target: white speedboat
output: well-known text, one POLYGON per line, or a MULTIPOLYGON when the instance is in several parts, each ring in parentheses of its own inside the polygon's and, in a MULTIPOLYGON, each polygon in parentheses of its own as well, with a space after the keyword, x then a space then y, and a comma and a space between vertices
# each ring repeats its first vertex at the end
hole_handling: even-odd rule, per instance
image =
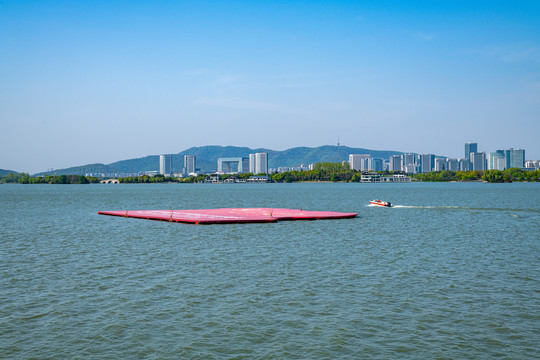
POLYGON ((386 202, 379 199, 380 200, 376 200, 370 201, 370 204, 377 205, 377 206, 390 207, 392 206, 390 202, 386 202))

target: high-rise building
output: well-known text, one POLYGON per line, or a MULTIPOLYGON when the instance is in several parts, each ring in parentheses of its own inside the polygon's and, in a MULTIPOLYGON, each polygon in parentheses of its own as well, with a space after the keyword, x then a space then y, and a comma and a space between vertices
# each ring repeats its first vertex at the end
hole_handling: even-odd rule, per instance
POLYGON ((351 170, 354 170, 359 171, 364 170, 362 160, 370 158, 370 154, 350 154, 349 157, 349 166, 351 170))
POLYGON ((468 159, 462 158, 464 159, 458 159, 459 169, 459 171, 464 171, 462 172, 469 171, 470 167, 470 164, 469 159, 468 159))
POLYGON ((237 157, 232 158, 218 158, 217 164, 218 166, 218 173, 247 173, 249 169, 249 158, 237 157))
POLYGON ((444 158, 436 158, 435 161, 435 171, 440 171, 447 170, 446 159, 444 158))
POLYGON ((515 168, 524 168, 525 166, 525 150, 521 149, 516 149, 512 148, 508 150, 504 150, 504 152, 506 159, 506 169, 515 168))
POLYGON ((503 150, 497 150, 496 152, 492 152, 488 154, 487 155, 487 169, 492 170, 504 170, 506 166, 506 158, 503 150))
POLYGON ((248 163, 249 168, 249 172, 253 173, 254 174, 260 174, 262 173, 267 174, 268 172, 268 154, 266 153, 256 153, 254 154, 249 154, 248 163))
POLYGON ((470 157, 470 166, 471 170, 480 171, 482 171, 486 169, 486 156, 485 152, 478 152, 480 153, 475 152, 471 152, 470 157))
POLYGON ((389 170, 392 171, 400 171, 402 170, 401 163, 401 156, 399 155, 394 155, 390 157, 390 161, 389 170))
POLYGON ((196 169, 196 159, 194 155, 185 155, 184 158, 184 165, 185 173, 188 174, 195 173, 196 169))
POLYGON ((172 173, 172 156, 170 155, 160 155, 160 169, 159 173, 166 176, 170 176, 172 173))
POLYGON ((256 154, 249 154, 249 172, 253 174, 257 174, 256 171, 256 154))
POLYGON ((527 160, 525 163, 525 167, 529 169, 539 169, 540 167, 540 161, 538 160, 527 160))
POLYGON ((492 160, 494 170, 504 170, 506 166, 506 161, 505 157, 497 157, 492 160))
POLYGON ((402 154, 401 157, 401 170, 407 173, 412 174, 417 173, 418 171, 418 160, 417 162, 418 157, 417 154, 402 154))
POLYGON ((407 165, 404 167, 402 167, 402 171, 403 171, 408 174, 414 174, 418 173, 418 166, 417 164, 413 164, 411 165, 407 165))
POLYGON ((401 155, 402 167, 403 169, 411 165, 415 165, 415 154, 403 154, 401 155))
POLYGON ((458 171, 459 169, 459 164, 457 159, 447 159, 447 170, 454 171, 458 171))
POLYGON ((368 169, 366 170, 377 171, 383 171, 383 160, 378 158, 368 158, 368 169))
POLYGON ((246 158, 242 158, 242 171, 240 171, 238 172, 244 173, 248 173, 249 171, 249 157, 244 157, 246 158))
POLYGON ((434 162, 435 156, 431 154, 421 154, 420 157, 420 172, 423 173, 431 172, 433 170, 434 166, 434 162))
POLYGON ((475 153, 478 151, 477 147, 477 143, 473 143, 469 142, 470 143, 465 143, 465 154, 464 158, 466 159, 470 159, 470 155, 471 153, 475 153))
POLYGON ((266 153, 256 153, 255 155, 256 165, 255 170, 257 171, 253 174, 263 174, 261 173, 267 174, 268 172, 268 154, 266 153))
POLYGON ((370 162, 371 158, 362 158, 360 162, 361 166, 361 170, 364 171, 369 171, 370 169, 370 162))

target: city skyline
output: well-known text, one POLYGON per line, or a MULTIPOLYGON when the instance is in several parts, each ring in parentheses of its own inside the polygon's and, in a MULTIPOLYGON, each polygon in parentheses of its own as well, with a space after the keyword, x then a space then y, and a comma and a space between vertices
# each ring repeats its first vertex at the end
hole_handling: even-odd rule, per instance
POLYGON ((456 159, 463 155, 463 142, 476 141, 485 152, 514 147, 527 150, 527 159, 539 159, 540 61, 540 3, 532 1, 490 2, 449 1, 404 3, 399 1, 318 3, 299 1, 285 3, 219 2, 56 2, 7 1, 0 3, 0 122, 3 136, 0 145, 0 168, 33 173, 91 163, 106 163, 153 154, 166 154, 203 144, 230 145, 280 150, 301 146, 313 147, 337 142, 352 147, 444 155, 456 159))
MULTIPOLYGON (((444 170, 461 171, 494 169, 501 170, 513 167, 523 168, 528 167, 538 167, 539 159, 531 159, 525 156, 526 150, 521 148, 499 149, 492 151, 477 151, 478 143, 465 143, 465 152, 463 157, 454 158, 441 154, 425 153, 421 154, 396 151, 382 151, 388 153, 397 153, 401 154, 387 156, 352 153, 344 155, 342 159, 330 160, 340 162, 347 161, 351 169, 364 171, 371 170, 378 171, 387 170, 411 173, 438 171, 436 163, 438 159, 445 159, 444 170), (474 156, 481 156, 475 165, 474 156), (479 160, 484 165, 477 165, 479 160), (527 167, 526 163, 535 164, 527 167), (469 150, 470 145, 475 152, 469 150)), ((285 150, 281 152, 270 149, 252 149, 243 147, 227 146, 206 146, 187 149, 176 154, 148 155, 140 158, 124 159, 108 165, 96 163, 88 164, 79 164, 71 168, 55 169, 49 169, 42 173, 29 173, 37 175, 45 173, 53 174, 59 171, 64 172, 71 169, 78 173, 80 168, 102 166, 108 166, 116 164, 156 157, 157 168, 142 170, 142 174, 160 174, 164 175, 179 174, 188 175, 197 171, 196 164, 198 156, 189 154, 190 151, 203 152, 210 156, 200 158, 207 163, 214 156, 211 151, 221 151, 232 148, 234 152, 245 151, 250 153, 240 157, 234 156, 217 157, 218 163, 217 167, 219 172, 222 165, 226 167, 242 168, 242 172, 250 171, 264 164, 256 173, 263 173, 268 171, 268 152, 259 153, 253 151, 270 150, 275 156, 279 153, 288 153, 293 150, 303 152, 307 149, 333 148, 352 151, 357 150, 380 153, 372 149, 351 148, 343 145, 326 145, 317 148, 298 147, 285 150), (173 161, 172 156, 181 156, 180 160, 173 161), (256 160, 258 156, 260 160, 256 160)), ((307 163, 310 167, 319 162, 328 162, 320 158, 312 158, 312 163, 296 159, 295 165, 279 163, 274 165, 274 169, 282 169, 307 170, 307 163)), ((133 171, 124 170, 117 172, 122 174, 133 173, 133 171)), ((93 169, 89 174, 95 174, 93 169)), ((134 172, 141 173, 141 169, 134 172)), ((5 171, 10 169, 0 169, 5 171)), ((208 169, 202 171, 208 172, 208 169)))

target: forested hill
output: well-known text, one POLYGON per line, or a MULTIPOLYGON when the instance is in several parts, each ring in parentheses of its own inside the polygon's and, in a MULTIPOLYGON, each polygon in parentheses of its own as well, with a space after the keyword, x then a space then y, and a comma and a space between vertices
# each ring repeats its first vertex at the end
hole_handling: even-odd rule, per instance
MULTIPOLYGON (((302 164, 306 165, 319 162, 335 162, 348 161, 349 154, 368 154, 376 158, 388 159, 391 155, 399 155, 403 152, 382 150, 373 150, 340 146, 327 145, 313 148, 307 147, 298 147, 280 151, 260 148, 254 149, 245 147, 225 146, 206 146, 190 148, 172 156, 173 172, 180 172, 184 166, 183 161, 184 155, 196 155, 196 167, 203 172, 212 172, 217 170, 217 159, 225 157, 248 157, 250 153, 261 152, 268 153, 269 168, 300 166, 302 164)), ((152 155, 144 157, 119 161, 107 165, 103 164, 93 164, 63 169, 54 170, 53 173, 59 175, 84 175, 90 173, 112 173, 116 172, 133 173, 159 170, 159 155, 152 155)))
POLYGON ((11 170, 0 169, 0 176, 5 176, 9 174, 9 173, 16 174, 19 172, 11 170))

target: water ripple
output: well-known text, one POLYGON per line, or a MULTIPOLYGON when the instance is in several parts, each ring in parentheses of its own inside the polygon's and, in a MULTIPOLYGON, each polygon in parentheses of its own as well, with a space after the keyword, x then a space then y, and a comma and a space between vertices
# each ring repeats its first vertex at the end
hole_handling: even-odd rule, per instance
POLYGON ((504 186, 479 184, 415 184, 382 186, 359 184, 264 184, 251 186, 148 185, 92 186, 1 186, 0 253, 0 333, 2 356, 9 358, 130 358, 251 359, 360 358, 373 359, 402 358, 531 358, 538 352, 540 293, 539 289, 540 251, 537 233, 540 229, 539 187, 533 184, 504 186), (358 219, 323 222, 293 222, 205 227, 96 216, 97 210, 120 208, 190 208, 212 207, 269 206, 341 211, 361 211, 358 219), (364 208, 364 204, 371 198, 386 198, 397 204, 431 204, 390 209, 364 208))

